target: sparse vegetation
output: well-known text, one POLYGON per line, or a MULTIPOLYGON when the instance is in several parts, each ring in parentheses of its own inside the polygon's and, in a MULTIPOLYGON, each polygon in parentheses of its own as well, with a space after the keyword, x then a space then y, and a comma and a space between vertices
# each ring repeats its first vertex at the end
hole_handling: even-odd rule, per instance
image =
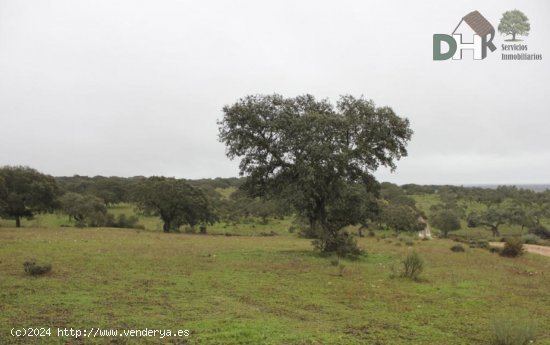
POLYGON ((536 325, 531 318, 527 317, 521 318, 511 315, 505 315, 497 318, 492 322, 493 337, 492 338, 491 345, 526 345, 534 343, 536 338, 536 325))
POLYGON ((408 278, 414 280, 418 280, 420 275, 424 269, 424 261, 417 252, 413 252, 406 256, 406 257, 402 262, 402 268, 401 277, 408 278))

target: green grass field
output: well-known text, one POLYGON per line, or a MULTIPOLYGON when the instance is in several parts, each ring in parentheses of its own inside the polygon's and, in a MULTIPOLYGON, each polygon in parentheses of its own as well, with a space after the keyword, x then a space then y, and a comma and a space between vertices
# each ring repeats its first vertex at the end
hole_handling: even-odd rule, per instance
POLYGON ((312 254, 310 241, 292 235, 267 237, 172 234, 124 229, 30 228, 15 229, 3 227, 0 232, 0 343, 5 344, 281 344, 469 344, 488 344, 491 334, 491 320, 501 315, 524 316, 538 322, 539 344, 550 344, 550 258, 531 254, 515 259, 504 258, 485 250, 467 248, 465 253, 452 253, 449 249, 454 242, 447 240, 419 241, 411 248, 396 244, 396 239, 362 238, 358 243, 369 252, 367 257, 355 262, 345 261, 342 276, 339 267, 331 265, 331 259, 312 254), (56 327, 124 329, 187 329, 192 332, 188 338, 89 338, 77 340, 57 337, 56 327), (389 277, 402 258, 414 249, 425 259, 426 269, 419 282, 389 277), (9 334, 11 327, 53 327, 55 336, 43 338, 12 338, 9 334), (52 264, 53 270, 45 276, 31 277, 23 273, 23 262, 31 258, 52 264))

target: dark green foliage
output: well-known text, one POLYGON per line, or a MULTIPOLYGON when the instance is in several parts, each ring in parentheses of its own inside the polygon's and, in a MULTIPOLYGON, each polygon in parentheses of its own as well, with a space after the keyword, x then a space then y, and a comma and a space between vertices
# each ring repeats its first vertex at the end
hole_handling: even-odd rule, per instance
POLYGON ((192 228, 199 224, 205 223, 209 224, 213 223, 216 219, 208 199, 203 191, 188 184, 185 180, 161 177, 151 177, 146 180, 135 189, 134 196, 140 210, 146 213, 157 215, 161 218, 164 223, 162 231, 167 232, 178 229, 182 225, 188 225, 192 228))
POLYGON ((231 194, 229 200, 226 201, 226 207, 224 217, 226 219, 238 219, 251 216, 260 218, 262 224, 268 224, 269 218, 276 218, 291 215, 292 211, 287 202, 280 198, 273 197, 269 199, 257 197, 254 197, 248 194, 246 190, 239 189, 231 194))
POLYGON ((550 230, 548 229, 544 226, 540 224, 536 225, 532 226, 534 227, 529 228, 529 233, 537 236, 544 239, 550 239, 550 230))
POLYGON ((424 268, 424 262, 422 258, 415 252, 413 252, 406 257, 402 262, 402 271, 400 275, 402 277, 414 280, 418 280, 419 276, 422 272, 424 268))
POLYGON ((312 241, 314 248, 325 254, 328 253, 334 253, 340 258, 356 259, 360 256, 364 255, 366 253, 358 247, 356 239, 345 231, 337 233, 336 237, 329 235, 324 234, 326 233, 321 233, 321 237, 312 241))
POLYGON ((320 231, 316 245, 321 251, 334 251, 337 243, 351 244, 349 240, 342 241, 342 228, 347 225, 364 224, 373 216, 372 208, 365 206, 371 198, 364 196, 377 192, 377 183, 371 173, 381 165, 395 169, 395 161, 407 154, 406 145, 412 134, 407 120, 399 117, 388 107, 376 108, 373 102, 348 96, 341 97, 336 107, 326 100, 317 101, 311 94, 288 99, 278 95, 244 97, 233 105, 224 107, 224 118, 220 123, 220 140, 227 145, 227 154, 230 158, 241 157, 240 173, 249 176, 243 187, 250 195, 267 197, 274 196, 284 197, 308 223, 313 233, 320 231))
POLYGON ((41 173, 31 168, 18 166, 16 167, 5 166, 0 168, 0 216, 11 219, 15 219, 16 223, 16 227, 20 227, 21 218, 32 218, 34 214, 42 212, 51 212, 57 207, 56 198, 58 194, 58 187, 53 177, 41 173))
POLYGON ((420 212, 415 208, 408 205, 398 204, 390 204, 382 207, 381 219, 384 224, 397 233, 404 231, 405 232, 415 232, 423 230, 426 225, 421 219, 420 212))
POLYGON ((501 250, 500 254, 501 256, 510 257, 516 257, 521 255, 524 253, 524 249, 523 242, 521 238, 513 237, 509 238, 506 238, 505 241, 504 248, 501 250))
POLYGON ((460 244, 456 244, 451 247, 451 251, 456 252, 465 252, 465 248, 461 245, 460 244))
POLYGON ((45 274, 51 271, 52 267, 51 264, 44 264, 40 265, 35 262, 35 260, 30 260, 23 263, 25 273, 29 275, 36 276, 45 274))
POLYGON ((452 231, 459 230, 461 227, 460 220, 458 216, 456 211, 452 209, 441 208, 432 213, 431 218, 431 224, 438 229, 442 231, 443 237, 447 237, 449 232, 452 231))
POLYGON ((133 188, 144 180, 144 177, 132 177, 128 178, 118 177, 109 177, 99 176, 91 177, 75 175, 71 177, 57 177, 55 178, 61 190, 66 193, 70 192, 85 195, 93 195, 103 200, 108 205, 110 205, 122 202, 131 202, 132 192, 133 188))
POLYGON ((410 206, 410 207, 414 208, 416 203, 412 197, 406 195, 405 190, 394 184, 388 182, 384 182, 380 184, 380 196, 389 203, 393 204, 410 206))

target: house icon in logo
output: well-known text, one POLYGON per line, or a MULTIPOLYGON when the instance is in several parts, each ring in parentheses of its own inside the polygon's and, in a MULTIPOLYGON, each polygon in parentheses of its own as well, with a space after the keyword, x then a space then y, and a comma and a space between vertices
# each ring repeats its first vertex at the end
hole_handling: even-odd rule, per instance
POLYGON ((455 60, 462 60, 462 50, 473 50, 473 58, 476 60, 481 60, 487 57, 487 47, 492 53, 496 48, 492 41, 495 35, 495 29, 487 19, 477 11, 473 11, 464 16, 452 33, 452 36, 443 34, 435 34, 433 38, 434 40, 434 60, 446 60, 452 57, 455 60), (449 47, 448 51, 444 53, 441 52, 441 42, 446 42, 449 47))

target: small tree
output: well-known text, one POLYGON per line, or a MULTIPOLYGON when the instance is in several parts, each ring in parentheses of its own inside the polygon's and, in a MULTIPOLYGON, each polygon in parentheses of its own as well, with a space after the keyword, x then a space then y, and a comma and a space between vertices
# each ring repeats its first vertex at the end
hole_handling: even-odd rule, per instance
POLYGON ((136 188, 135 197, 139 209, 150 214, 158 215, 163 222, 163 231, 167 232, 178 228, 182 225, 187 224, 193 227, 200 223, 214 223, 215 217, 211 210, 208 200, 204 193, 199 189, 191 186, 184 180, 172 178, 158 177, 151 177, 136 188))
POLYGON ((447 237, 449 232, 452 231, 459 230, 461 227, 460 220, 455 211, 448 209, 441 209, 432 213, 431 220, 431 224, 438 229, 442 231, 443 237, 447 237))
POLYGON ((31 168, 18 166, 16 167, 5 166, 0 169, 0 215, 6 218, 15 219, 16 227, 21 227, 21 218, 32 218, 36 213, 53 211, 56 206, 56 197, 58 193, 58 189, 54 178, 48 175, 45 175, 31 168))
POLYGON ((526 15, 518 10, 512 10, 504 13, 499 24, 498 29, 499 32, 505 35, 512 35, 512 41, 516 41, 516 35, 528 36, 530 29, 530 24, 526 15))
POLYGON ((404 231, 407 232, 414 232, 423 230, 426 225, 422 221, 421 214, 417 209, 407 205, 395 204, 384 205, 382 209, 381 221, 388 227, 392 229, 397 233, 404 231))
POLYGON ((63 212, 69 216, 69 219, 74 219, 78 227, 79 226, 103 226, 107 225, 109 219, 105 202, 101 199, 92 195, 85 195, 69 192, 60 197, 60 205, 63 212))
POLYGON ((510 221, 510 212, 509 210, 493 207, 491 207, 481 212, 473 212, 468 215, 467 219, 468 223, 468 227, 484 226, 492 232, 493 237, 501 236, 500 235, 499 227, 504 224, 510 221))

